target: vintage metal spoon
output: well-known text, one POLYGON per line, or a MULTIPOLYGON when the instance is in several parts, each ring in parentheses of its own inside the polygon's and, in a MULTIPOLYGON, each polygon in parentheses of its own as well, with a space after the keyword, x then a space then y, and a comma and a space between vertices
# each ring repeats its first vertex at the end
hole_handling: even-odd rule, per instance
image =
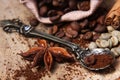
POLYGON ((99 48, 98 49, 88 50, 80 48, 77 44, 64 40, 61 39, 56 37, 43 32, 39 31, 28 25, 26 25, 23 23, 18 19, 15 19, 11 20, 4 20, 0 21, 0 26, 2 26, 4 31, 10 33, 14 32, 15 31, 19 32, 21 34, 29 37, 32 36, 36 37, 40 37, 56 42, 64 45, 70 48, 70 49, 76 56, 76 57, 84 67, 90 70, 99 70, 104 69, 108 67, 114 62, 115 58, 115 57, 111 51, 107 49, 103 49, 99 48), (104 54, 111 55, 112 59, 113 59, 111 63, 106 66, 98 68, 91 68, 86 65, 84 61, 84 58, 92 54, 104 54))

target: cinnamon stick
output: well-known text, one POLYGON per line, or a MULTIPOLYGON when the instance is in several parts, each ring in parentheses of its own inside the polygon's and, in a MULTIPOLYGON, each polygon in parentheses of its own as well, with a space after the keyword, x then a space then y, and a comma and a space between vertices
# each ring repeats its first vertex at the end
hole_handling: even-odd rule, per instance
POLYGON ((118 29, 120 25, 120 0, 116 0, 115 4, 113 6, 109 12, 106 17, 105 22, 106 25, 110 25, 114 27, 112 28, 118 29))

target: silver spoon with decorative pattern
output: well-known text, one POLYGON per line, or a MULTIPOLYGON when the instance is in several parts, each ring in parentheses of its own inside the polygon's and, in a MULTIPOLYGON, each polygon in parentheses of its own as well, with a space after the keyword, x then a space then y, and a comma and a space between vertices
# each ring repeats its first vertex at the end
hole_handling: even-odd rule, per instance
MULTIPOLYGON (((115 57, 111 51, 109 50, 99 48, 97 49, 89 50, 80 48, 77 44, 64 40, 54 36, 48 34, 43 32, 39 31, 36 29, 28 25, 26 25, 23 23, 18 19, 15 19, 11 20, 6 20, 0 21, 0 23, 3 28, 4 31, 10 33, 14 32, 15 31, 16 31, 25 36, 30 37, 38 37, 45 38, 45 39, 53 41, 64 45, 68 47, 76 56, 77 60, 79 60, 82 65, 86 68, 90 70, 99 70, 104 69, 108 67, 115 61, 115 57), (106 64, 106 65, 101 67, 93 68, 87 65, 85 61, 85 58, 91 55, 103 55, 101 54, 105 54, 111 57, 111 59, 112 59, 110 63, 106 64)), ((88 62, 90 61, 88 58, 88 62)), ((91 59, 94 60, 94 59, 95 58, 91 59)), ((95 60, 94 62, 96 62, 95 60)))

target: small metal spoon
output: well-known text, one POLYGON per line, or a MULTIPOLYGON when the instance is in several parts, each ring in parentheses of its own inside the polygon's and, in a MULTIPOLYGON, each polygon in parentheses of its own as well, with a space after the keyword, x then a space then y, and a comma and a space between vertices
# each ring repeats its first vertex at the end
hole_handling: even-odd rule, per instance
POLYGON ((88 69, 91 70, 99 70, 104 69, 108 67, 115 61, 115 57, 111 51, 107 49, 108 50, 99 48, 98 49, 88 50, 80 48, 77 44, 64 40, 54 36, 48 34, 37 30, 32 27, 28 25, 26 25, 23 23, 18 19, 15 19, 11 20, 4 20, 0 22, 1 26, 2 26, 4 31, 7 32, 11 33, 15 31, 16 31, 23 35, 31 37, 29 36, 40 37, 56 42, 62 44, 66 46, 75 54, 77 59, 79 60, 82 65, 83 66, 88 69), (111 55, 112 59, 113 59, 111 63, 106 66, 98 68, 90 68, 90 67, 85 65, 84 58, 92 54, 96 54, 95 55, 99 53, 100 54, 106 54, 111 55))

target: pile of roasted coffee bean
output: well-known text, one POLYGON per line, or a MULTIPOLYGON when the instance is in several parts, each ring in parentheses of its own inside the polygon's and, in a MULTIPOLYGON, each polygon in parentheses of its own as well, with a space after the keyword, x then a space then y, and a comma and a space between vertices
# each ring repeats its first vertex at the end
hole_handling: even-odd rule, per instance
POLYGON ((90 0, 38 0, 38 5, 39 15, 43 17, 50 17, 50 20, 54 22, 58 21, 62 15, 70 11, 77 10, 81 10, 86 11, 90 9, 90 0))
MULTIPOLYGON (((51 34, 61 38, 71 41, 74 39, 84 39, 81 41, 77 41, 77 42, 81 42, 84 43, 83 41, 94 41, 99 38, 100 34, 104 32, 107 32, 107 28, 104 24, 104 20, 106 12, 107 11, 103 8, 99 8, 93 15, 85 19, 78 21, 69 22, 65 23, 61 23, 61 25, 59 24, 55 24, 52 28, 51 26, 50 33, 51 34)), ((86 44, 83 44, 80 46, 84 45, 86 44)), ((76 42, 76 40, 74 40, 75 42, 76 42)))
MULTIPOLYGON (((70 41, 77 42, 77 44, 80 44, 80 46, 85 46, 86 48, 85 44, 87 44, 89 42, 94 41, 99 38, 100 34, 104 32, 107 32, 107 28, 104 24, 104 22, 105 16, 107 12, 105 8, 99 7, 92 15, 84 19, 78 21, 66 22, 59 23, 55 23, 51 25, 46 25, 48 26, 52 26, 50 27, 49 28, 49 34, 51 34, 57 37, 70 41)), ((60 13, 58 14, 62 15, 67 12, 65 10, 72 11, 77 9, 87 11, 85 10, 89 10, 90 6, 89 2, 91 1, 88 0, 42 0, 38 1, 39 3, 38 7, 40 14, 41 12, 42 7, 44 11, 45 11, 44 15, 39 14, 44 17, 52 17, 50 18, 57 16, 55 15, 59 15, 56 13, 60 13), (73 4, 77 4, 74 7, 76 8, 71 7, 71 5, 75 5, 73 4), (47 9, 46 12, 44 9, 47 9), (65 4, 64 5, 64 6, 61 5, 65 4), (48 15, 49 14, 51 15, 48 15)), ((39 22, 36 20, 34 19, 30 21, 30 23, 32 26, 36 26, 39 22)))

